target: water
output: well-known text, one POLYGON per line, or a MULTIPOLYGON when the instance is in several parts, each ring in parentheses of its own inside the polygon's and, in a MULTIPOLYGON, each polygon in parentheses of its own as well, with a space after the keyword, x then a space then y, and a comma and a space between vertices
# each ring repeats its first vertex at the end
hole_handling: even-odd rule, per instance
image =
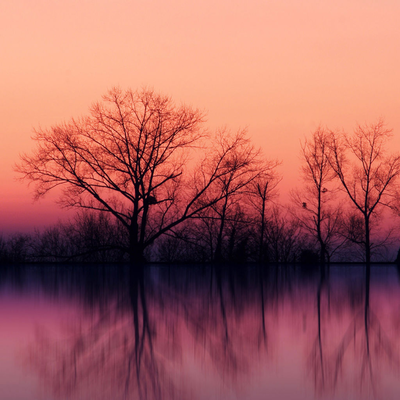
POLYGON ((400 392, 400 295, 399 274, 394 266, 373 266, 369 280, 363 266, 333 267, 324 277, 316 270, 289 267, 269 268, 248 267, 218 270, 199 266, 171 267, 150 266, 141 273, 130 273, 129 268, 118 266, 30 266, 0 270, 0 400, 105 399, 244 399, 248 400, 271 399, 398 399, 400 392))

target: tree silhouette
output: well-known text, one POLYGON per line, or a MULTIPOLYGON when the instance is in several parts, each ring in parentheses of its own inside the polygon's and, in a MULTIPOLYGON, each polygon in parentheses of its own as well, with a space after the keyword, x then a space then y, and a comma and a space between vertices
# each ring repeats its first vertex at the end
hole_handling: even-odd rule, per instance
POLYGON ((267 261, 267 254, 265 254, 266 240, 266 232, 268 220, 268 204, 277 194, 276 188, 281 179, 276 172, 276 168, 280 163, 277 161, 267 161, 264 165, 263 171, 249 186, 248 195, 248 200, 250 203, 256 214, 255 219, 256 234, 257 256, 257 261, 262 262, 267 261))
MULTIPOLYGON (((218 268, 204 270, 164 268, 158 269, 152 278, 151 268, 142 268, 124 270, 108 294, 106 289, 114 276, 104 271, 104 276, 98 269, 86 272, 86 267, 76 275, 76 279, 57 280, 46 277, 48 285, 72 285, 72 293, 79 298, 83 295, 85 307, 82 314, 78 313, 75 322, 62 327, 61 336, 53 330, 48 331, 38 328, 34 342, 27 348, 28 364, 35 372, 51 397, 57 399, 80 399, 84 398, 107 399, 188 399, 203 398, 201 392, 193 393, 189 384, 198 379, 187 366, 193 362, 203 368, 206 373, 211 372, 214 380, 231 389, 245 377, 260 351, 258 344, 260 333, 266 337, 267 328, 264 315, 260 318, 258 305, 260 298, 257 292, 260 285, 258 278, 248 281, 242 273, 239 277, 236 270, 218 268), (226 285, 227 273, 233 287, 226 285), (208 284, 211 278, 215 284, 208 284), (192 361, 190 353, 196 358, 192 361)), ((50 296, 58 296, 63 291, 59 287, 50 289, 50 296)), ((62 273, 62 267, 55 273, 62 273)))
POLYGON ((245 131, 240 131, 234 135, 227 135, 225 131, 219 131, 216 143, 216 150, 213 156, 210 173, 215 169, 215 164, 221 163, 221 168, 227 172, 217 178, 214 188, 214 193, 210 192, 211 195, 221 199, 220 203, 211 201, 212 205, 212 214, 207 216, 217 220, 217 232, 215 240, 215 248, 213 256, 213 260, 219 262, 223 260, 223 243, 227 225, 228 219, 235 218, 231 215, 231 210, 234 215, 237 210, 238 196, 243 194, 247 186, 257 177, 264 173, 264 166, 261 162, 260 157, 260 152, 254 148, 250 141, 246 136, 245 131))
POLYGON ((383 120, 369 126, 358 126, 352 136, 332 134, 331 141, 330 163, 336 175, 340 181, 343 189, 362 218, 363 222, 363 236, 359 243, 364 247, 366 261, 368 265, 371 260, 371 221, 382 206, 390 206, 394 199, 392 191, 396 180, 400 174, 400 156, 396 154, 387 155, 385 147, 391 136, 391 131, 385 127, 383 120))
POLYGON ((310 140, 306 140, 301 145, 302 171, 304 186, 301 190, 296 190, 292 191, 291 196, 294 203, 297 207, 296 216, 304 230, 316 240, 319 245, 319 258, 322 265, 329 261, 332 255, 344 242, 342 235, 340 233, 342 226, 342 208, 338 205, 332 206, 334 200, 335 186, 331 184, 335 178, 335 174, 333 169, 329 162, 330 142, 329 132, 319 127, 313 134, 310 140))
POLYGON ((258 153, 251 145, 242 131, 231 141, 228 135, 220 132, 211 149, 207 149, 207 144, 201 140, 207 136, 202 129, 203 114, 199 111, 186 106, 176 106, 170 98, 159 95, 150 90, 137 91, 112 89, 103 97, 103 101, 92 106, 89 116, 45 129, 36 130, 34 139, 38 144, 32 155, 23 155, 16 169, 26 179, 35 184, 35 197, 39 198, 60 185, 63 189, 60 199, 61 205, 105 212, 113 216, 125 229, 127 240, 120 245, 129 253, 131 261, 144 262, 144 252, 155 240, 187 219, 196 217, 199 213, 229 196, 258 174, 253 165, 258 153), (188 166, 194 163, 190 158, 193 149, 204 150, 205 155, 203 159, 196 153, 201 165, 191 174, 188 166), (222 183, 226 183, 223 190, 216 190, 222 183), (232 181, 232 176, 237 183, 227 184, 232 181))

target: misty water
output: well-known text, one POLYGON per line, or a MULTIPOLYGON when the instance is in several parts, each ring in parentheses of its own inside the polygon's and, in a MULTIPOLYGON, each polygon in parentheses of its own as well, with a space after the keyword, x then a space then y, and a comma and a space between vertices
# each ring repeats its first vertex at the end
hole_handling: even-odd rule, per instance
POLYGON ((269 267, 216 268, 197 266, 148 266, 142 271, 132 272, 125 266, 34 266, 3 268, 0 273, 0 399, 14 400, 93 399, 341 399, 398 399, 400 390, 400 282, 398 269, 392 265, 373 266, 369 277, 364 266, 332 266, 326 274, 321 274, 319 268, 269 267))

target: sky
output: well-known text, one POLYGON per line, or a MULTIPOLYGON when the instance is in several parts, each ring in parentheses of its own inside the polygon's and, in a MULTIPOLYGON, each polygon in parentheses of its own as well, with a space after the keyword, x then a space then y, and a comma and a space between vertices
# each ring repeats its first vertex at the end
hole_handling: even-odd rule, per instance
POLYGON ((400 150, 400 27, 398 23, 400 4, 399 0, 204 0, 195 2, 184 0, 15 0, 0 2, 0 232, 30 231, 66 217, 66 213, 55 204, 55 194, 34 203, 32 190, 26 183, 18 181, 13 167, 21 154, 32 150, 35 144, 31 139, 34 128, 47 127, 87 114, 88 108, 112 87, 137 89, 147 87, 170 96, 178 103, 184 103, 206 111, 208 128, 228 127, 233 131, 246 128, 255 145, 261 147, 266 157, 283 161, 279 171, 283 177, 280 187, 283 200, 291 188, 299 184, 300 142, 320 125, 333 129, 351 132, 357 124, 372 123, 382 117, 395 134, 390 149, 400 150))

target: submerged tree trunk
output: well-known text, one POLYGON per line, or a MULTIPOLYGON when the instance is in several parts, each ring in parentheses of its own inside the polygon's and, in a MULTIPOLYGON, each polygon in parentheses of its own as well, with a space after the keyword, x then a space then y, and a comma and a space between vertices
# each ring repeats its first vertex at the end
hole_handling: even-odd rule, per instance
POLYGON ((143 249, 141 245, 137 243, 134 243, 134 244, 130 246, 129 253, 129 260, 131 265, 139 265, 139 266, 143 265, 146 261, 145 256, 144 258, 144 253, 143 249))
POLYGON ((131 265, 141 265, 145 263, 144 251, 144 247, 143 245, 138 238, 137 225, 136 223, 136 230, 135 228, 135 224, 134 224, 130 227, 129 234, 129 247, 128 251, 129 255, 129 260, 131 265))

